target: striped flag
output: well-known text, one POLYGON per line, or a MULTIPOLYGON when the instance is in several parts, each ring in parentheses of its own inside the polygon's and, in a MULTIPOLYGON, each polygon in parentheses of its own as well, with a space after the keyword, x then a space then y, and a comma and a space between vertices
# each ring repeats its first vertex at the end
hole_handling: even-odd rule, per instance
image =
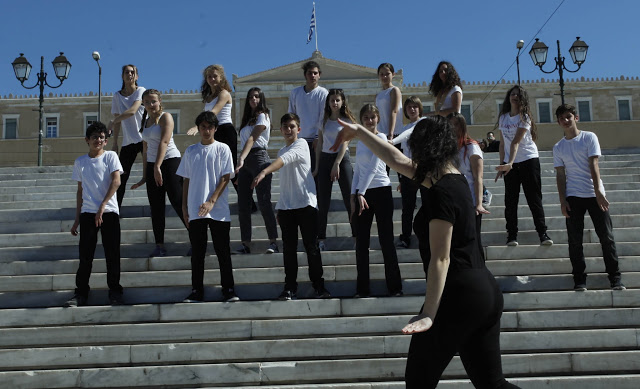
POLYGON ((315 1, 313 4, 313 9, 311 17, 310 25, 308 34, 307 43, 307 44, 312 40, 314 29, 315 31, 316 26, 315 7, 315 1))

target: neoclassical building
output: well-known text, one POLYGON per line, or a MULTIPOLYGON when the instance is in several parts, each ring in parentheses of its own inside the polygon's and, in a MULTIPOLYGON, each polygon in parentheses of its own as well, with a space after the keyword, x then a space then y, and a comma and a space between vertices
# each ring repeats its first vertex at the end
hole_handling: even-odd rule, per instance
MULTIPOLYGON (((373 103, 380 86, 375 68, 352 64, 324 57, 317 50, 311 57, 297 62, 243 76, 233 74, 234 124, 239 125, 248 89, 258 85, 265 93, 274 123, 287 111, 289 91, 305 82, 301 65, 312 59, 319 63, 322 70, 321 85, 327 88, 343 88, 350 106, 355 113, 364 103, 373 103)), ((565 80, 565 101, 578 107, 582 129, 597 132, 603 149, 640 147, 640 79, 621 76, 617 78, 593 79, 578 78, 565 80)), ((86 126, 98 117, 98 95, 90 92, 82 95, 48 94, 45 101, 45 118, 43 152, 43 165, 72 164, 76 157, 86 151, 86 145, 82 140, 86 126)), ((27 166, 37 164, 38 112, 38 97, 34 95, 0 96, 1 135, 0 148, 0 166, 27 166)), ((484 138, 487 131, 493 130, 505 93, 516 81, 503 81, 499 83, 491 82, 463 82, 463 95, 462 113, 467 118, 473 138, 484 138)), ((523 80, 522 85, 528 90, 533 114, 540 131, 538 148, 549 151, 562 134, 553 117, 553 112, 560 103, 558 80, 542 78, 538 80, 523 80)), ((184 134, 203 107, 198 90, 178 91, 163 91, 163 106, 175 119, 175 142, 182 151, 197 140, 184 134)), ((421 99, 427 111, 433 109, 434 100, 428 93, 428 83, 414 84, 403 84, 403 72, 398 70, 394 83, 401 86, 404 99, 414 94, 421 99)), ((103 94, 101 116, 105 122, 110 118, 111 94, 103 94)), ((272 134, 272 149, 277 150, 281 144, 277 128, 272 134)))

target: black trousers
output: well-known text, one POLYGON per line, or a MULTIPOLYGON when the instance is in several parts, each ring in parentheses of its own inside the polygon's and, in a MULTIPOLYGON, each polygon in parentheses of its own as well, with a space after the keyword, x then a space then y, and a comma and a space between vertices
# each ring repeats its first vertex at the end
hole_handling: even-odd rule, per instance
POLYGON ((487 268, 457 271, 448 275, 440 305, 432 326, 428 331, 412 335, 405 372, 406 388, 411 389, 435 388, 443 372, 455 354, 459 354, 465 369, 475 388, 493 389, 498 388, 518 388, 505 380, 502 370, 500 346, 500 319, 503 308, 503 297, 493 276, 487 268))
POLYGON ((321 254, 317 242, 317 209, 310 206, 303 208, 288 210, 278 210, 278 219, 281 229, 283 244, 283 256, 285 275, 285 289, 295 292, 297 291, 297 285, 298 263, 297 258, 298 230, 300 230, 308 261, 309 277, 315 289, 323 288, 324 284, 321 254))
POLYGON ((227 123, 219 125, 214 135, 215 140, 226 144, 230 147, 232 155, 234 170, 237 163, 237 154, 238 136, 235 128, 232 123, 227 123))
POLYGON ((119 214, 112 212, 102 214, 103 223, 100 227, 96 227, 95 222, 95 213, 81 213, 80 218, 79 264, 76 276, 76 288, 75 293, 86 297, 90 290, 89 283, 95 251, 97 245, 98 231, 101 232, 103 248, 105 253, 107 272, 107 284, 110 291, 117 293, 122 293, 123 288, 120 284, 120 223, 119 214))
POLYGON ((566 225, 568 237, 569 254, 573 269, 572 273, 577 284, 586 282, 586 267, 583 248, 584 214, 588 211, 593 222, 595 231, 599 238, 603 253, 606 271, 609 275, 609 281, 620 280, 620 275, 617 251, 612 230, 612 222, 608 211, 602 211, 598 205, 595 197, 591 198, 582 198, 570 196, 566 198, 570 208, 569 213, 570 217, 566 219, 566 225))
POLYGON ((182 177, 176 174, 181 159, 178 157, 164 160, 161 166, 161 170, 163 179, 163 185, 157 187, 154 176, 154 162, 147 162, 146 177, 146 188, 150 206, 153 231, 156 244, 160 244, 164 243, 165 220, 165 196, 168 196, 171 204, 177 215, 184 224, 182 209, 182 198, 183 190, 182 185, 183 181, 182 177))
POLYGON ((372 221, 375 214, 378 231, 378 237, 383 255, 384 261, 386 283, 389 293, 393 294, 402 290, 401 277, 396 250, 394 245, 393 222, 393 203, 391 186, 367 189, 364 196, 370 208, 364 210, 360 216, 357 209, 354 213, 352 221, 356 229, 356 255, 357 277, 357 293, 361 295, 370 295, 369 251, 372 221))
MULTIPOLYGON (((318 220, 318 239, 325 239, 326 235, 327 221, 330 204, 333 183, 330 176, 332 168, 338 154, 321 153, 320 162, 318 167, 317 182, 318 220)), ((351 212, 350 201, 350 195, 353 171, 349 156, 346 152, 339 165, 340 173, 338 181, 348 218, 351 212)), ((351 224, 352 236, 355 236, 355 228, 351 224)))
POLYGON ((121 184, 117 191, 117 197, 118 205, 121 210, 122 206, 122 201, 125 194, 127 182, 130 176, 130 172, 138 153, 142 154, 143 150, 143 141, 136 143, 121 147, 119 157, 119 159, 123 169, 123 173, 120 175, 121 184))
POLYGON ((401 219, 402 223, 402 231, 400 236, 400 240, 409 241, 411 237, 412 233, 413 220, 417 197, 417 193, 419 189, 423 202, 426 198, 426 194, 427 188, 414 182, 413 180, 405 176, 398 174, 401 187, 402 209, 402 215, 401 219))
POLYGON ((505 209, 506 229, 509 237, 516 237, 518 232, 518 218, 517 211, 519 199, 520 188, 521 184, 530 210, 532 214, 535 227, 539 236, 547 232, 547 228, 545 221, 545 216, 542 204, 541 177, 541 172, 539 158, 532 158, 519 163, 514 163, 510 172, 504 176, 505 190, 505 209))
POLYGON ((192 267, 192 289, 199 291, 204 291, 204 286, 203 282, 205 266, 205 258, 207 247, 207 227, 211 232, 213 246, 219 263, 221 283, 223 290, 234 289, 234 283, 230 246, 230 222, 224 222, 215 220, 208 218, 202 218, 189 221, 189 236, 192 247, 191 265, 192 267))

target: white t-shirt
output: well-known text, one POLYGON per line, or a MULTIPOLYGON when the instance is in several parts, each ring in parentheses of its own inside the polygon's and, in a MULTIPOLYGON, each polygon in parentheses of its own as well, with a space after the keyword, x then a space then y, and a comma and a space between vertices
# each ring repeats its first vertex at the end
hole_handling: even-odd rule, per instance
MULTIPOLYGON (((153 126, 143 128, 142 138, 147 144, 147 151, 146 162, 155 163, 162 134, 161 126, 158 124, 151 125, 153 126)), ((181 155, 173 140, 173 133, 171 136, 163 161, 172 158, 180 157, 181 155)), ((165 114, 164 111, 160 117, 165 114)))
POLYGON ((463 94, 462 90, 460 86, 454 86, 454 87, 450 89, 442 104, 439 111, 453 108, 452 95, 457 92, 459 92, 461 100, 462 100, 463 94))
POLYGON ((507 113, 500 116, 499 121, 499 128, 502 133, 504 144, 504 150, 505 158, 503 162, 509 162, 510 156, 510 150, 511 144, 516 134, 518 128, 524 128, 527 130, 520 143, 519 144, 514 162, 515 163, 523 162, 532 158, 538 158, 539 156, 537 147, 531 136, 531 121, 527 116, 526 121, 522 121, 519 114, 512 117, 509 113, 507 113))
MULTIPOLYGON (((336 140, 338 133, 342 130, 343 126, 341 126, 337 120, 328 119, 322 131, 323 137, 322 152, 325 153, 334 154, 338 152, 330 150, 336 140)), ((351 120, 342 118, 345 121, 351 123, 351 120)))
POLYGON ((189 146, 186 150, 178 168, 176 174, 189 179, 188 197, 187 202, 189 217, 189 221, 204 218, 208 218, 219 221, 230 222, 230 213, 228 201, 228 185, 220 195, 209 213, 203 217, 198 215, 200 206, 209 199, 219 184, 222 176, 229 174, 233 179, 233 162, 230 148, 224 143, 216 141, 208 146, 199 143, 189 146))
MULTIPOLYGON (((140 106, 134 115, 120 122, 123 139, 121 147, 141 142, 142 138, 139 131, 140 129, 144 108, 141 104, 140 106)), ((136 91, 128 96, 124 96, 119 92, 114 93, 112 100, 112 106, 111 113, 120 115, 130 108, 136 101, 142 101, 142 95, 146 89, 143 87, 137 87, 136 91)))
MULTIPOLYGON (((590 170, 589 165, 589 157, 601 156, 601 151, 598 139, 594 133, 586 131, 581 131, 575 138, 569 139, 563 138, 553 146, 554 167, 564 167, 566 179, 566 197, 572 196, 584 198, 590 198, 595 197, 595 192, 590 170)), ((605 194, 604 187, 601 179, 599 185, 601 193, 605 194)))
POLYGON ((258 116, 254 125, 248 125, 244 127, 240 130, 240 135, 241 145, 240 150, 243 150, 246 143, 252 133, 255 126, 265 125, 263 126, 267 127, 261 132, 259 137, 255 139, 252 148, 258 148, 267 149, 270 136, 270 120, 269 116, 264 113, 260 113, 258 116))
MULTIPOLYGON (((375 103, 380 113, 380 119, 377 127, 378 131, 388 136, 390 125, 392 107, 391 106, 391 92, 397 87, 391 87, 381 91, 377 94, 375 103)), ((395 135, 399 135, 403 129, 403 121, 402 117, 403 113, 402 106, 402 102, 398 100, 398 109, 395 122, 394 133, 395 135)))
POLYGON ((300 118, 300 129, 299 138, 303 138, 308 141, 312 141, 317 137, 318 131, 322 126, 325 104, 328 93, 328 90, 319 86, 307 93, 303 86, 291 90, 289 99, 288 112, 297 114, 300 118))
MULTIPOLYGON (((106 195, 111 184, 111 174, 116 171, 123 173, 123 169, 121 165, 117 154, 112 151, 104 151, 104 153, 96 158, 92 158, 87 154, 78 157, 75 161, 72 175, 72 179, 82 183, 82 200, 81 213, 97 213, 100 206, 106 195)), ((115 191, 113 195, 106 204, 104 212, 113 212, 119 215, 119 209, 115 191)))
POLYGON ((476 195, 474 187, 474 179, 471 168, 470 161, 471 156, 476 155, 483 159, 483 153, 478 144, 476 143, 467 144, 460 148, 459 152, 459 156, 460 164, 458 170, 464 175, 468 182, 472 197, 473 203, 475 206, 476 202, 476 195), (465 155, 465 149, 466 151, 466 158, 465 155))
MULTIPOLYGON (((386 164, 379 158, 360 140, 356 147, 356 160, 352 182, 351 194, 355 194, 356 190, 361 194, 365 194, 367 189, 382 187, 391 185, 390 180, 386 172, 386 164)), ((386 141, 387 139, 385 135, 379 132, 377 136, 386 141)))
POLYGON ((306 140, 298 138, 294 143, 279 150, 278 157, 284 162, 284 166, 279 170, 280 178, 280 196, 276 206, 276 210, 287 210, 304 208, 308 206, 317 207, 316 189, 311 170, 311 163, 309 149, 306 140))
MULTIPOLYGON (((232 103, 230 102, 225 104, 217 115, 218 120, 220 125, 228 123, 232 123, 231 114, 232 107, 232 103)), ((206 103, 203 111, 211 111, 218 101, 219 96, 215 98, 210 102, 206 103)))

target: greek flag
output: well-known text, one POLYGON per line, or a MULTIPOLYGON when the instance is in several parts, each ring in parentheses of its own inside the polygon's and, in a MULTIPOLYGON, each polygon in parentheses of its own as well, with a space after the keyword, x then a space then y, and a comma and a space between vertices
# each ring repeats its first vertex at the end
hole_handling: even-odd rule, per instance
POLYGON ((315 8, 315 3, 313 3, 313 9, 311 17, 310 25, 308 34, 307 43, 308 44, 312 39, 313 33, 316 27, 315 8))

